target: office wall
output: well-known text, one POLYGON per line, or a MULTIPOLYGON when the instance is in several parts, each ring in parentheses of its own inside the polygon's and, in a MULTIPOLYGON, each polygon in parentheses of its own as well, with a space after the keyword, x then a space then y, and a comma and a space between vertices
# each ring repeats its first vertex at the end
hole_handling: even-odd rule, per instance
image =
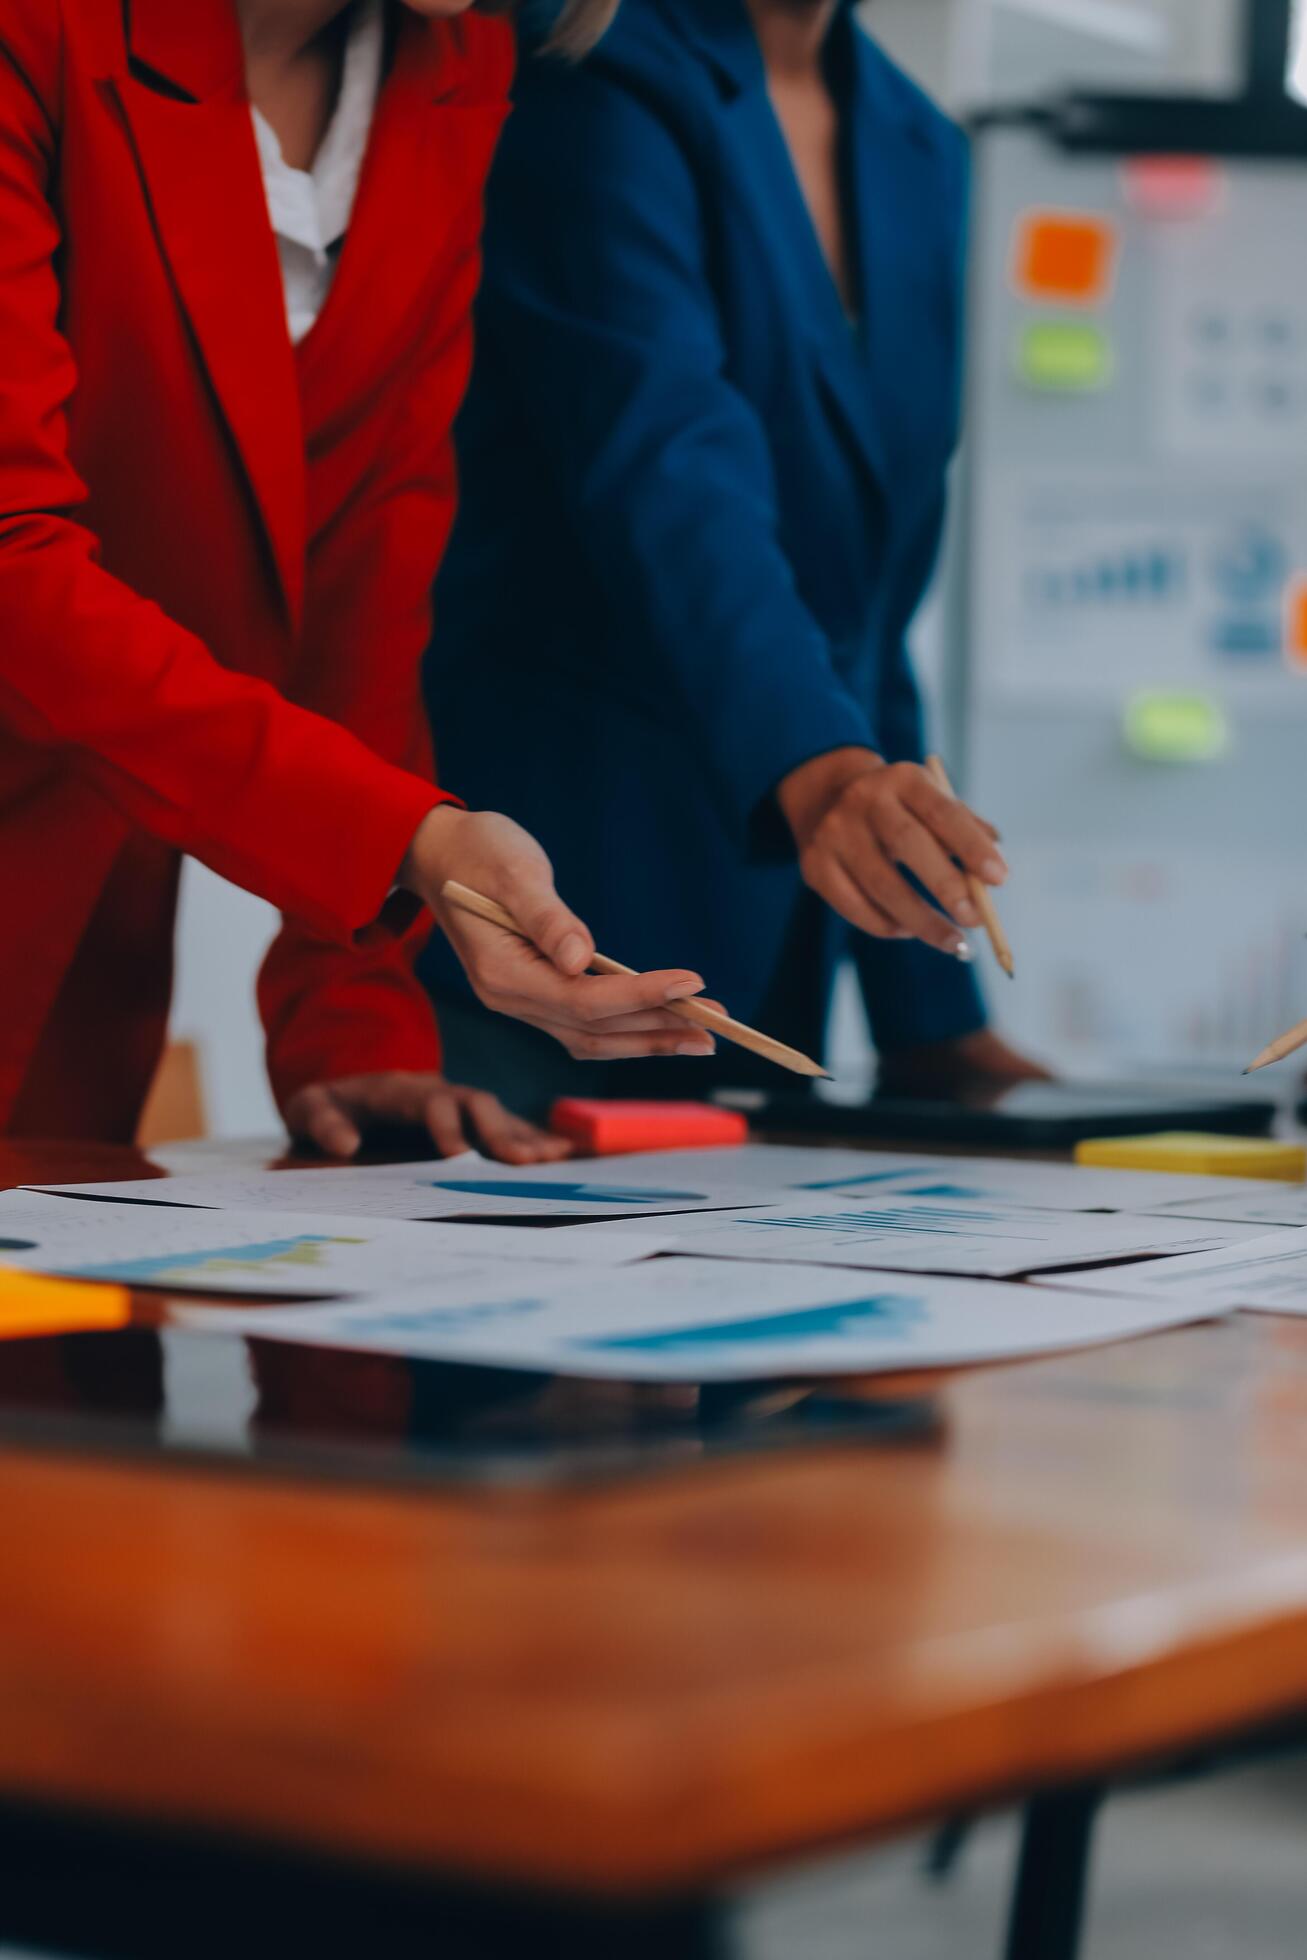
POLYGON ((274 1133, 280 1126, 264 1075, 261 1037, 254 1001, 254 983, 259 963, 278 922, 274 910, 192 861, 184 867, 177 945, 177 971, 172 1031, 176 1037, 195 1040, 200 1054, 208 1127, 214 1136, 251 1136, 274 1133))
POLYGON ((1069 86, 1144 87, 1229 91, 1240 71, 1241 0, 865 0, 864 19, 883 44, 934 96, 958 112, 999 101, 1019 100, 1069 86))

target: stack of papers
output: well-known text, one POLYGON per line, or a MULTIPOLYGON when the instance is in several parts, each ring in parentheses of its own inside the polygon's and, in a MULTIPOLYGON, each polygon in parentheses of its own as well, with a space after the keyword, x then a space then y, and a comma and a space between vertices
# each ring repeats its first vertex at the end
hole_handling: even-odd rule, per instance
POLYGON ((279 1308, 172 1308, 183 1324, 280 1340, 630 1379, 695 1380, 913 1369, 1031 1354, 1157 1330, 1244 1304, 1307 1312, 1307 1232, 1267 1233, 1270 1226, 1307 1224, 1307 1192, 1293 1187, 1024 1162, 752 1145, 510 1169, 475 1156, 381 1167, 236 1174, 214 1170, 157 1182, 52 1187, 0 1196, 0 1260, 36 1271, 186 1291, 321 1301, 279 1308), (994 1281, 1061 1273, 1028 1287, 994 1281))

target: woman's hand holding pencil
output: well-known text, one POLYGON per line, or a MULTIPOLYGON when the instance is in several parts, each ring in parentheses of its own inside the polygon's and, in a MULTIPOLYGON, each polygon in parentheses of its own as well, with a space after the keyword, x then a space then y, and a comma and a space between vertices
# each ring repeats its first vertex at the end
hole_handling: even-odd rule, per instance
POLYGON ((993 827, 956 799, 939 771, 910 763, 888 764, 869 749, 847 748, 820 756, 794 770, 779 786, 778 801, 797 843, 804 880, 854 926, 880 939, 917 939, 962 960, 972 957, 962 930, 987 925, 985 887, 1002 886, 1008 874, 993 827), (904 874, 909 870, 943 910, 934 909, 904 874))
MULTIPOLYGON (((720 1004, 697 997, 676 998, 668 1011, 675 1016, 737 1044, 794 1073, 811 1078, 827 1076, 823 1066, 805 1054, 727 1015, 720 1004)), ((482 920, 501 932, 522 937, 522 928, 507 910, 482 893, 451 879, 441 892, 442 906, 482 920)), ((639 976, 621 963, 595 950, 590 961, 592 973, 633 979, 639 976)), ((678 1053, 694 1052, 684 1047, 678 1053)))
POLYGON ((658 1055, 710 1056, 716 1049, 712 1035, 671 1013, 669 1005, 702 995, 704 982, 698 974, 681 968, 647 973, 590 973, 596 950, 588 929, 557 895, 548 857, 531 835, 505 816, 441 805, 425 818, 404 861, 400 882, 429 905, 454 948, 480 1001, 492 1010, 528 1022, 557 1039, 576 1059, 613 1060, 658 1055), (502 906, 516 929, 511 933, 445 900, 443 890, 451 880, 469 886, 502 906))

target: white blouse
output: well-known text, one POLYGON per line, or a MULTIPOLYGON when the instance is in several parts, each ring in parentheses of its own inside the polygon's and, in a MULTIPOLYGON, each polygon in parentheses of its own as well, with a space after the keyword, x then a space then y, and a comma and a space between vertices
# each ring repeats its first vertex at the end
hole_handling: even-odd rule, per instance
POLYGON ((250 108, 271 224, 276 237, 290 338, 296 344, 309 332, 325 303, 353 207, 381 83, 384 54, 383 0, 359 0, 345 50, 340 87, 333 115, 309 170, 295 169, 285 162, 275 131, 255 106, 250 108))

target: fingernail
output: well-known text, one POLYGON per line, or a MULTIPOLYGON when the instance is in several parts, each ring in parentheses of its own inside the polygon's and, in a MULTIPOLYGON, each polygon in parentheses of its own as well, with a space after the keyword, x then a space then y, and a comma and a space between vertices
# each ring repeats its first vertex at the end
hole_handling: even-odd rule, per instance
POLYGON ((1005 881, 1009 873, 1009 868, 1002 857, 995 853, 985 858, 981 866, 981 874, 990 884, 999 884, 1005 881))
POLYGON ((676 982, 666 990, 665 999, 668 1003, 684 1000, 700 994, 703 990, 702 982, 690 981, 676 982))
POLYGON ((587 963, 587 950, 585 942, 579 934, 570 933, 562 941, 558 950, 558 960, 565 970, 575 973, 580 972, 587 963))
POLYGON ((680 1043, 676 1046, 675 1053, 679 1056, 700 1058, 710 1056, 716 1052, 716 1043, 709 1038, 697 1041, 688 1041, 680 1043))
POLYGON ((954 906, 953 914, 959 923, 969 926, 979 925, 979 914, 973 902, 969 898, 965 898, 954 906))

